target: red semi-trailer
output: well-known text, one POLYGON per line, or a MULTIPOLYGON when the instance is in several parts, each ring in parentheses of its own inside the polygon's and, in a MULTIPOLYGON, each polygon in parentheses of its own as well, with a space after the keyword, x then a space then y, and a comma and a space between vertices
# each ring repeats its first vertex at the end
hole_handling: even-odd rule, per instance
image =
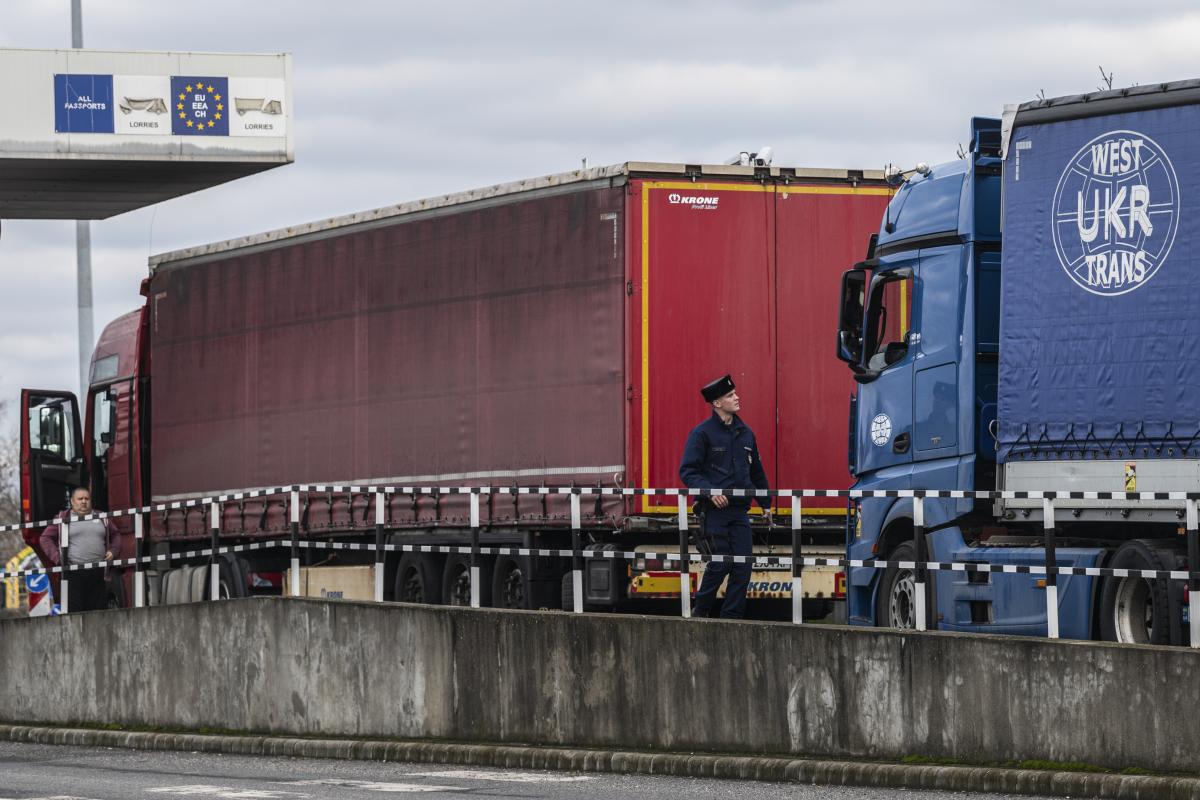
MULTIPOLYGON (((839 266, 855 258, 892 192, 877 171, 628 163, 488 187, 160 255, 151 259, 142 308, 109 324, 96 347, 82 421, 69 392, 23 391, 22 495, 25 520, 44 519, 63 507, 65 486, 90 483, 98 511, 288 484, 678 486, 678 457, 688 430, 708 414, 697 387, 726 371, 733 374, 774 488, 842 488, 848 484, 843 419, 851 387, 828 342, 839 266)), ((658 550, 676 541, 673 499, 611 497, 585 503, 583 525, 591 548, 658 550)), ((564 496, 513 495, 488 498, 482 507, 483 545, 568 546, 570 513, 564 496)), ((386 510, 389 542, 463 545, 469 536, 466 497, 393 494, 386 510)), ((480 573, 483 602, 516 607, 558 606, 568 563, 501 556, 480 573)), ((389 598, 460 603, 471 595, 466 556, 408 553, 388 565, 389 598)), ((589 560, 584 593, 590 605, 612 607, 640 597, 677 596, 678 579, 653 561, 589 560)), ((374 512, 368 494, 306 493, 301 533, 315 539, 373 536, 374 512)), ((287 497, 223 504, 220 535, 229 542, 287 534, 287 497)), ((151 553, 179 552, 210 535, 205 508, 151 514, 151 553)), ((282 551, 231 557, 222 574, 224 591, 240 596, 283 568, 282 551)), ((805 508, 806 542, 842 550, 845 507, 805 508)), ((756 571, 750 597, 790 597, 783 577, 756 571)), ((833 572, 804 581, 809 599, 826 605, 839 589, 833 572)), ((762 550, 780 547, 785 538, 764 530, 762 550)), ((128 517, 119 557, 134 554, 128 517)), ((354 551, 336 551, 340 564, 353 563, 354 551)), ((150 597, 166 595, 152 573, 150 597)))

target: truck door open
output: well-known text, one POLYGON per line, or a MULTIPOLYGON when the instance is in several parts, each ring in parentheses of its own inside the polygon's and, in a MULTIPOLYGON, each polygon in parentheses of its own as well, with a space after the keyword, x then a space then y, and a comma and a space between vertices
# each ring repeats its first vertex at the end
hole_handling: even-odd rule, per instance
MULTIPOLYGON (((89 404, 90 412, 84 432, 89 444, 87 451, 87 471, 90 478, 94 510, 112 511, 136 505, 134 494, 137 469, 137 448, 132 379, 121 379, 105 385, 91 387, 89 404)), ((118 528, 128 519, 117 519, 118 528)))
MULTIPOLYGON (((66 507, 69 489, 86 483, 79 412, 76 397, 68 392, 25 389, 21 394, 21 410, 23 422, 20 435, 21 457, 21 498, 23 519, 27 522, 49 519, 66 507)), ((35 539, 39 531, 32 531, 35 539)))

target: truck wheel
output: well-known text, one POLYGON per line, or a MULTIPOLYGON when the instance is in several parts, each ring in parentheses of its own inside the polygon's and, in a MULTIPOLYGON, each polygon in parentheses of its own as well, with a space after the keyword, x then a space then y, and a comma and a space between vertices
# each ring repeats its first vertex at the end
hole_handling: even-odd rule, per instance
MULTIPOLYGON (((876 626, 902 630, 915 630, 916 620, 915 590, 916 592, 915 569, 902 569, 893 565, 884 570, 876 598, 876 626)), ((915 553, 912 544, 906 542, 896 547, 888 557, 889 562, 908 561, 915 561, 915 553)))
POLYGON ((531 609, 531 589, 528 575, 519 558, 512 556, 499 556, 496 561, 492 579, 492 607, 515 609, 531 609))
POLYGON ((220 565, 219 578, 219 598, 224 599, 236 599, 248 596, 248 571, 246 562, 242 559, 235 559, 223 558, 220 565))
POLYGON ((439 604, 442 600, 441 571, 431 555, 409 552, 402 556, 396 571, 394 586, 394 601, 410 603, 439 604))
MULTIPOLYGON (((471 584, 470 559, 468 555, 452 555, 447 559, 443 575, 442 597, 444 605, 461 606, 470 606, 471 584)), ((481 559, 479 566, 480 583, 479 594, 481 605, 487 605, 491 598, 492 591, 491 586, 492 567, 486 559, 481 559)))
MULTIPOLYGON (((1147 644, 1167 644, 1171 642, 1170 619, 1170 600, 1165 582, 1137 577, 1109 577, 1104 580, 1100 603, 1100 630, 1102 639, 1115 642, 1147 644)), ((1107 566, 1114 569, 1158 570, 1173 569, 1172 558, 1163 558, 1173 552, 1154 541, 1132 540, 1120 546, 1107 566)))

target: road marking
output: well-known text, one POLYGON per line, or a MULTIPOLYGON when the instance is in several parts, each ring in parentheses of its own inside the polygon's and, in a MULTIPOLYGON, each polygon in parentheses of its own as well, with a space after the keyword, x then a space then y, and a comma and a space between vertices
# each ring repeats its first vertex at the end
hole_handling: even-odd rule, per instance
POLYGON ((462 791, 466 787, 441 785, 379 782, 343 779, 315 779, 287 782, 287 785, 314 785, 333 786, 364 789, 371 791, 391 793, 414 793, 444 791, 462 791))
POLYGON ((223 798, 227 800, 274 800, 288 796, 295 797, 308 797, 308 795, 299 794, 294 792, 246 789, 208 785, 185 785, 181 786, 150 788, 146 792, 188 796, 193 795, 202 795, 223 798))
POLYGON ((429 777, 459 780, 486 780, 502 782, 531 783, 550 783, 577 782, 594 780, 594 776, 568 776, 540 773, 492 771, 476 770, 451 770, 447 771, 406 773, 406 777, 429 777))

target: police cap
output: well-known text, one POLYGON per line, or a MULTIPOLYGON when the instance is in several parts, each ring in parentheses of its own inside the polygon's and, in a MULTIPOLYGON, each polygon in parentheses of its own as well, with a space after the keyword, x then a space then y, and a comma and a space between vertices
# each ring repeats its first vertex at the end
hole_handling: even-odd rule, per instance
POLYGON ((730 392, 734 391, 735 385, 730 375, 728 374, 718 379, 713 381, 701 388, 701 393, 705 401, 710 403, 719 399, 730 392))

